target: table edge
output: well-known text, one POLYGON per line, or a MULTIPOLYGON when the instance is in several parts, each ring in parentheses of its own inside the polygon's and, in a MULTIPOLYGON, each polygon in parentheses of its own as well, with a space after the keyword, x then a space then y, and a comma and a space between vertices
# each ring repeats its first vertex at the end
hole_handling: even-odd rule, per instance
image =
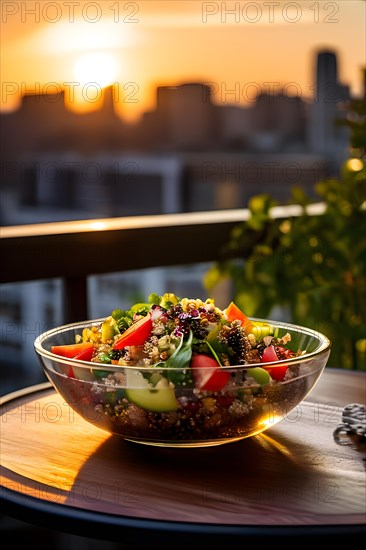
MULTIPOLYGON (((229 525, 205 523, 196 523, 179 521, 146 519, 91 511, 47 501, 47 502, 28 495, 20 494, 5 487, 0 487, 0 512, 5 515, 24 520, 24 511, 26 510, 27 523, 35 524, 40 526, 74 534, 104 540, 121 541, 121 527, 132 537, 130 542, 136 543, 138 539, 146 542, 146 537, 154 534, 164 538, 164 542, 176 542, 176 537, 180 535, 180 542, 188 542, 202 537, 202 542, 207 542, 208 537, 212 537, 212 541, 218 542, 222 536, 226 540, 244 536, 255 539, 273 537, 286 540, 299 537, 330 537, 335 538, 355 536, 366 534, 366 523, 310 525, 247 525, 233 524, 229 525), (102 530, 109 532, 106 538, 101 537, 102 530)), ((25 396, 51 390, 56 391, 51 382, 46 382, 16 390, 0 398, 0 406, 25 396)), ((361 375, 366 373, 358 371, 349 371, 354 375, 361 375)), ((339 369, 331 369, 334 374, 339 369)))
POLYGON ((161 542, 167 542, 179 536, 181 542, 188 542, 190 538, 194 537, 195 541, 200 537, 207 543, 207 537, 212 537, 216 541, 222 537, 227 541, 239 537, 268 538, 285 539, 296 538, 300 536, 311 537, 343 537, 358 536, 366 533, 366 522, 354 524, 296 525, 281 526, 277 525, 242 525, 238 524, 224 525, 165 520, 144 519, 79 509, 51 502, 44 502, 31 496, 18 494, 14 491, 1 487, 0 511, 5 514, 19 519, 24 517, 24 511, 27 511, 27 522, 69 533, 105 540, 121 541, 121 529, 127 530, 132 542, 138 543, 137 538, 146 542, 147 537, 153 535, 159 535, 161 542), (109 534, 105 539, 101 536, 103 530, 109 534))

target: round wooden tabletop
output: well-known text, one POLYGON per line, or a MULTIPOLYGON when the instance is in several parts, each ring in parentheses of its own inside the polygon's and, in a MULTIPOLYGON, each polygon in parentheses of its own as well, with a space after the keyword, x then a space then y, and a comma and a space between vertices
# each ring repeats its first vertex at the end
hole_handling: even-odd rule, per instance
POLYGON ((346 444, 336 443, 332 433, 340 422, 343 407, 348 403, 365 403, 365 373, 326 369, 321 379, 306 400, 279 423, 261 434, 238 442, 215 447, 182 449, 151 447, 126 441, 93 426, 71 410, 57 392, 47 383, 12 393, 1 400, 1 492, 3 512, 27 521, 108 540, 117 540, 123 532, 133 537, 150 535, 189 537, 193 540, 210 535, 218 541, 220 537, 262 536, 291 533, 351 533, 365 529, 365 443, 353 440, 346 444))

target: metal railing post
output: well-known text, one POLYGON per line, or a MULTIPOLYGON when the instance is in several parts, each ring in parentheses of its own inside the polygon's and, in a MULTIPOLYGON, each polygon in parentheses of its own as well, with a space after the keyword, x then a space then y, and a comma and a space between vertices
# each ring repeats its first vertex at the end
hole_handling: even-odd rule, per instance
POLYGON ((69 323, 86 320, 88 319, 88 300, 87 277, 83 276, 77 277, 66 277, 62 279, 63 283, 63 323, 69 323))

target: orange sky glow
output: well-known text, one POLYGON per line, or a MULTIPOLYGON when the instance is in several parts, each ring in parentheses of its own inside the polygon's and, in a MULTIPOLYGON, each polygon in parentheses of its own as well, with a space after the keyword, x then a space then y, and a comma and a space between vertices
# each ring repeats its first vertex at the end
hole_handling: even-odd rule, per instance
POLYGON ((128 121, 134 121, 144 112, 155 108, 155 90, 158 85, 176 85, 186 82, 211 82, 214 102, 241 105, 252 103, 256 91, 281 91, 308 99, 313 97, 315 77, 315 54, 320 49, 330 49, 338 53, 339 81, 349 85, 353 94, 361 93, 361 71, 365 64, 365 28, 366 4, 364 0, 312 1, 203 1, 193 0, 157 1, 153 0, 121 1, 108 0, 92 1, 1 1, 1 16, 1 110, 6 111, 16 110, 24 93, 53 93, 64 89, 67 104, 70 109, 81 112, 98 108, 102 86, 116 84, 115 107, 119 115, 128 121))

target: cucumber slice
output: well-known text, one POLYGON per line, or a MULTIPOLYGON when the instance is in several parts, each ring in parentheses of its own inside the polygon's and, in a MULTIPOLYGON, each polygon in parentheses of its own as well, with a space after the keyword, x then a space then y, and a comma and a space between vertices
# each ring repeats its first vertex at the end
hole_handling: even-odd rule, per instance
POLYGON ((246 369, 248 372, 258 384, 263 385, 267 384, 270 380, 271 378, 268 372, 264 369, 260 367, 255 367, 251 368, 246 369))
POLYGON ((170 412, 175 410, 178 408, 178 404, 175 395, 174 387, 172 387, 167 379, 160 377, 160 380, 153 386, 144 378, 140 372, 132 371, 127 371, 126 376, 126 386, 127 386, 125 394, 128 400, 146 410, 157 412, 170 412))
POLYGON ((74 374, 76 379, 83 381, 95 381, 95 377, 92 369, 90 368, 80 367, 73 365, 72 368, 74 374))
POLYGON ((125 392, 127 399, 143 409, 155 412, 168 412, 175 411, 178 407, 175 395, 174 390, 170 388, 159 389, 155 388, 151 389, 146 388, 144 389, 130 389, 125 392))

